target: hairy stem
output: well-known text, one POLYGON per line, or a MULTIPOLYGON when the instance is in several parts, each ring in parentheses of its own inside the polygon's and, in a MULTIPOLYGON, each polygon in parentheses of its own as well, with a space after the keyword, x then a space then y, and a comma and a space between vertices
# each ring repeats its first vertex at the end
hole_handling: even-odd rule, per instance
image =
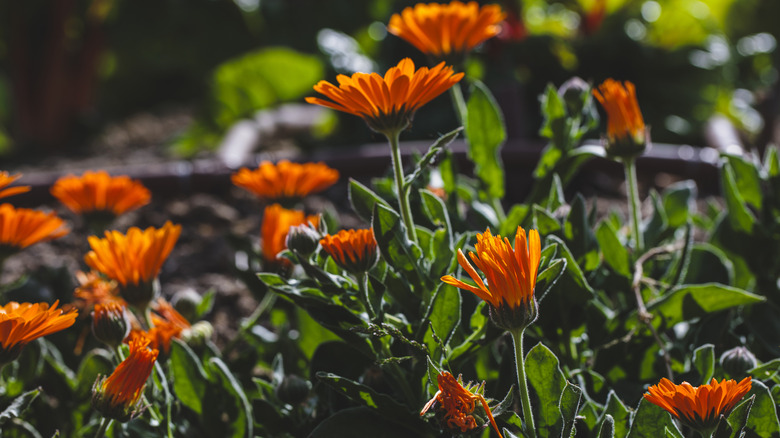
POLYGON ((405 226, 408 239, 417 244, 416 232, 408 197, 408 190, 405 189, 403 168, 399 143, 400 130, 395 132, 386 134, 390 144, 392 153, 391 155, 395 182, 403 222, 405 226))
POLYGON ((635 254, 641 254, 644 246, 643 237, 640 230, 641 217, 640 216, 640 204, 636 171, 635 158, 625 159, 624 164, 626 179, 628 185, 627 189, 628 193, 629 210, 631 215, 631 224, 632 236, 634 243, 635 254))
POLYGON ((517 369, 517 375, 522 407, 525 433, 529 438, 536 438, 535 426, 525 370, 525 363, 523 353, 523 339, 524 329, 510 331, 514 342, 514 347, 517 369))

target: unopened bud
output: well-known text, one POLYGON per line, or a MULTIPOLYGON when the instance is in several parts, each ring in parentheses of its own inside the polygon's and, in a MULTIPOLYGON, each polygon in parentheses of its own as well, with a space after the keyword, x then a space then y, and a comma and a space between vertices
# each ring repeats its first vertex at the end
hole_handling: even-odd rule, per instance
POLYGON ((318 246, 320 238, 318 232, 308 225, 299 225, 291 227, 287 236, 286 241, 288 249, 303 257, 308 257, 312 255, 318 246))
POLYGON ((591 98, 591 87, 587 82, 580 78, 575 76, 566 81, 559 89, 558 93, 566 104, 567 109, 569 116, 580 114, 583 110, 587 101, 591 98))
POLYGON ((748 372, 757 366, 757 359, 745 346, 739 346, 724 352, 720 358, 720 366, 733 378, 738 379, 747 376, 748 372))
POLYGON ((285 403, 295 406, 301 403, 307 399, 311 390, 312 386, 311 382, 295 375, 287 375, 282 381, 275 391, 278 398, 285 403))
POLYGON ((131 326, 128 312, 124 304, 119 302, 109 302, 104 304, 99 303, 95 305, 92 314, 92 331, 96 338, 109 346, 113 349, 122 344, 123 340, 128 336, 131 326))

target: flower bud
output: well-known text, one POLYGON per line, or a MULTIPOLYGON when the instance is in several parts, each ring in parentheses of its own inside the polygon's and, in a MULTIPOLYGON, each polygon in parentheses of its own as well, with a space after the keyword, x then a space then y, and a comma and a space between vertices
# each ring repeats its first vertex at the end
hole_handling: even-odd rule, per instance
POLYGON ((190 321, 197 319, 198 313, 197 309, 202 301, 201 294, 190 288, 179 291, 175 294, 171 300, 171 303, 175 310, 179 312, 183 317, 190 321))
POLYGON ((581 113, 586 103, 590 98, 591 88, 589 84, 579 77, 574 76, 559 87, 558 93, 566 104, 568 115, 571 116, 576 115, 581 113))
POLYGON ((129 283, 125 285, 120 284, 118 289, 121 296, 128 304, 134 307, 139 311, 144 312, 152 300, 159 295, 159 288, 160 290, 159 280, 156 278, 153 280, 136 284, 129 283))
POLYGON ((319 243, 320 237, 316 230, 307 225, 303 224, 304 225, 291 226, 286 239, 286 244, 288 248, 300 256, 307 258, 312 255, 317 248, 319 243))
POLYGON ((724 352, 720 358, 720 366, 733 378, 741 378, 747 376, 748 372, 757 366, 757 359, 745 346, 739 346, 724 352))
POLYGON ((195 346, 201 346, 212 337, 214 330, 213 326, 207 321, 200 321, 187 328, 182 331, 182 338, 188 345, 195 346))
POLYGON ((123 340, 128 336, 131 326, 128 312, 123 303, 113 301, 101 304, 101 303, 95 304, 92 314, 92 331, 96 338, 113 349, 122 344, 123 340))
POLYGON ((282 381, 275 391, 278 398, 285 403, 295 406, 301 403, 307 399, 311 390, 312 386, 311 382, 295 375, 287 375, 282 381))

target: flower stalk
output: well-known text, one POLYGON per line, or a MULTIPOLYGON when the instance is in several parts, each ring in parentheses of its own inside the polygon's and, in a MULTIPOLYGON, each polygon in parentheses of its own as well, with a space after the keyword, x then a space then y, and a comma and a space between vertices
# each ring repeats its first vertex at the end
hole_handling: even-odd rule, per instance
POLYGON ((627 196, 629 205, 629 209, 631 217, 631 228, 632 238, 634 242, 636 254, 640 254, 643 250, 644 246, 643 236, 640 229, 641 218, 640 207, 641 206, 638 189, 635 158, 629 158, 624 160, 624 166, 627 184, 627 196))
POLYGON ((399 202, 401 216, 406 229, 407 238, 413 242, 417 243, 416 231, 409 202, 408 195, 409 191, 404 185, 404 175, 399 142, 400 130, 396 130, 385 134, 390 144, 394 179, 399 202))
POLYGON ((513 339, 514 349, 517 369, 518 387, 520 392, 523 415, 525 434, 531 438, 536 438, 535 424, 534 420, 529 391, 528 389, 525 368, 525 362, 523 352, 523 343, 524 327, 519 329, 511 330, 510 333, 513 339))

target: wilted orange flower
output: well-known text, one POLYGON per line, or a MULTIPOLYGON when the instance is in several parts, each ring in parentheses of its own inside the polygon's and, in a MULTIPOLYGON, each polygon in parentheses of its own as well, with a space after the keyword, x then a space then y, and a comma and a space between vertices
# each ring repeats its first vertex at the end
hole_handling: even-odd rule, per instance
POLYGON ((96 304, 105 304, 113 302, 124 302, 118 292, 117 285, 115 281, 104 278, 98 272, 94 271, 87 272, 77 271, 76 278, 79 284, 74 291, 75 303, 82 312, 82 314, 88 314, 96 304))
POLYGON ((138 411, 140 400, 144 390, 146 382, 151 373, 158 355, 158 350, 148 348, 149 340, 144 338, 137 338, 129 343, 130 348, 128 357, 120 363, 111 375, 107 377, 98 378, 93 387, 92 406, 105 417, 122 422, 126 422, 138 411))
POLYGON ((77 311, 73 308, 66 310, 57 308, 59 301, 50 306, 46 303, 20 303, 12 301, 5 305, 0 307, 0 367, 14 360, 18 357, 25 345, 38 338, 60 331, 73 325, 77 316, 77 311))
POLYGON ((0 209, 0 252, 14 252, 40 242, 59 238, 67 234, 70 230, 65 226, 65 222, 53 212, 45 213, 41 211, 23 208, 16 208, 9 204, 1 204, 0 209))
POLYGON ((487 285, 466 258, 461 249, 458 250, 458 261, 461 266, 478 286, 470 285, 449 275, 444 276, 440 279, 446 283, 472 292, 490 304, 494 320, 500 327, 509 329, 527 326, 535 320, 537 315, 537 307, 534 294, 541 250, 540 236, 536 230, 530 230, 527 239, 525 229, 518 227, 516 232, 514 249, 507 238, 503 238, 499 235, 493 236, 488 228, 483 234, 478 234, 474 252, 469 253, 473 263, 486 275, 487 285))
POLYGON ((376 73, 354 73, 351 77, 344 75, 337 76, 338 87, 326 81, 320 81, 313 89, 331 100, 326 100, 316 97, 306 97, 307 102, 320 105, 359 116, 365 120, 371 129, 389 136, 396 134, 408 126, 416 110, 448 89, 463 77, 463 73, 454 73, 452 67, 445 67, 444 62, 430 69, 423 67, 415 71, 415 66, 411 59, 405 58, 396 66, 389 69, 383 77, 376 73))
POLYGON ((419 3, 412 7, 407 7, 399 14, 393 14, 387 27, 389 32, 407 41, 423 53, 443 59, 451 54, 462 55, 501 31, 501 23, 505 16, 498 4, 480 6, 476 1, 467 2, 454 1, 448 4, 431 3, 427 4, 419 3))
POLYGON ((372 229, 364 229, 360 230, 341 230, 335 235, 326 234, 320 241, 324 251, 328 253, 339 266, 348 271, 355 274, 366 272, 374 266, 378 259, 377 244, 372 229))
POLYGON ((480 402, 491 424, 500 437, 502 436, 486 400, 482 394, 484 390, 484 382, 480 385, 463 385, 461 375, 456 379, 451 373, 444 371, 437 376, 438 390, 432 399, 427 402, 420 413, 422 417, 436 402, 440 403, 440 410, 444 412, 443 420, 448 428, 462 432, 470 431, 477 427, 476 419, 472 415, 476 406, 476 401, 480 402))
POLYGON ((634 83, 627 81, 623 84, 612 79, 606 79, 598 88, 593 90, 593 94, 607 112, 608 119, 607 128, 607 151, 611 156, 624 157, 635 156, 644 151, 647 143, 647 132, 636 96, 634 83))
POLYGON ((286 249, 286 238, 289 231, 290 227, 308 223, 315 227, 319 224, 319 216, 315 215, 306 216, 303 211, 285 209, 280 204, 273 204, 266 207, 264 211, 263 222, 261 227, 262 247, 263 256, 266 261, 272 263, 280 263, 285 264, 290 262, 278 260, 276 257, 282 250, 286 249))
POLYGON ((8 186, 23 175, 17 174, 11 175, 6 171, 0 171, 0 198, 2 198, 18 194, 27 192, 30 190, 30 186, 20 186, 8 187, 8 186))
POLYGON ((257 196, 267 201, 294 199, 300 199, 310 194, 324 190, 337 182, 339 178, 339 172, 323 163, 293 163, 287 160, 282 160, 275 164, 267 161, 261 162, 257 169, 251 170, 247 168, 242 168, 231 176, 231 180, 236 186, 241 187, 253 193, 257 196))
POLYGON ((81 177, 70 175, 58 179, 50 189, 51 194, 75 213, 87 213, 106 212, 118 216, 128 211, 136 209, 149 203, 151 196, 150 192, 140 181, 134 180, 125 175, 112 177, 105 171, 92 172, 87 170, 81 177))
POLYGON ((677 385, 663 377, 659 384, 650 386, 644 396, 646 400, 665 409, 675 417, 698 431, 711 431, 717 424, 721 415, 727 416, 736 405, 751 389, 752 377, 747 377, 738 383, 734 380, 723 379, 720 383, 713 378, 710 383, 694 387, 687 382, 677 385))

